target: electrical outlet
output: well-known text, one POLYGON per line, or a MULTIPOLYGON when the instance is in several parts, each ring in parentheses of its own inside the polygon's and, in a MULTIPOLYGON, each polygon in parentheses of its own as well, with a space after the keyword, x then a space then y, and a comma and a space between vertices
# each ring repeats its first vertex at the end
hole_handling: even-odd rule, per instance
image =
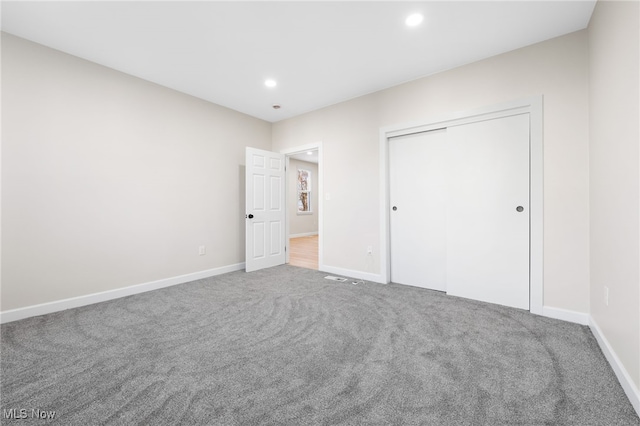
POLYGON ((206 248, 203 244, 203 246, 199 246, 199 255, 201 255, 201 256, 206 254, 206 248))
POLYGON ((606 285, 604 288, 604 300, 605 306, 608 306, 609 304, 609 289, 606 285))
POLYGON ((367 246, 367 255, 372 255, 372 246, 367 246))

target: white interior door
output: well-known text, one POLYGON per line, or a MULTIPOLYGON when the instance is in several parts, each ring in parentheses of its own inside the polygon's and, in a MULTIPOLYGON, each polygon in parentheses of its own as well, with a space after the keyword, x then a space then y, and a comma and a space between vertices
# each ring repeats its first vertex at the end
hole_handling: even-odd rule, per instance
POLYGON ((453 295, 529 310, 529 113, 447 128, 447 240, 446 261, 447 293, 453 295))
POLYGON ((390 213, 391 275, 392 282, 427 288, 442 291, 446 290, 446 278, 445 257, 446 253, 445 202, 446 198, 445 177, 446 130, 443 129, 394 138, 389 141, 390 181, 390 198, 392 209, 390 213))
POLYGON ((246 206, 246 271, 249 272, 286 263, 285 262, 285 207, 285 158, 282 154, 246 147, 246 178, 245 182, 246 206))

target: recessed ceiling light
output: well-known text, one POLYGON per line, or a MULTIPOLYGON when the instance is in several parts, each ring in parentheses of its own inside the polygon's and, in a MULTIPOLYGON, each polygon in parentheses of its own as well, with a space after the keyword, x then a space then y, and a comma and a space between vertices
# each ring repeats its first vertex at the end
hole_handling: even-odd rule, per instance
POLYGON ((313 155, 313 152, 311 151, 309 151, 305 154, 309 155, 313 155))
POLYGON ((418 13, 413 13, 415 14, 412 14, 407 17, 405 22, 407 26, 413 27, 418 25, 422 22, 424 18, 422 14, 418 13))
POLYGON ((267 79, 264 84, 268 87, 274 87, 278 84, 277 83, 275 80, 271 79, 267 79))

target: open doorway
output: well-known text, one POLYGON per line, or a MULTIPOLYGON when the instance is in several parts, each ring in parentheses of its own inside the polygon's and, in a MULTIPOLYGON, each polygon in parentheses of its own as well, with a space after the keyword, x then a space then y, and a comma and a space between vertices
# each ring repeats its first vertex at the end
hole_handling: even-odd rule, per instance
POLYGON ((321 191, 320 193, 321 182, 320 151, 318 146, 309 146, 303 150, 287 153, 287 171, 286 175, 287 197, 287 263, 294 266, 318 270, 320 263, 321 191))

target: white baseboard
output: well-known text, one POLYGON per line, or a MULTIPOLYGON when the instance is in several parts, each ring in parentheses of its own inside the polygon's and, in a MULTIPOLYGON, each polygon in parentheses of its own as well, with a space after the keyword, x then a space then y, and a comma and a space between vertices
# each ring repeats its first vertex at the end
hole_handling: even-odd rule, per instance
POLYGON ((543 306, 542 312, 542 316, 566 321, 583 325, 589 325, 589 314, 557 308, 543 306))
POLYGON ((319 270, 325 272, 341 276, 352 278, 356 278, 368 281, 379 283, 386 284, 386 281, 378 274, 376 274, 340 268, 324 265, 320 265, 319 270))
POLYGON ((622 363, 595 321, 591 316, 590 318, 589 326, 607 360, 611 366, 623 389, 629 399, 637 414, 640 416, 640 390, 622 363))
POLYGON ((230 272, 241 270, 245 268, 245 263, 231 265, 173 277, 126 287, 51 302, 0 312, 0 324, 60 311, 83 306, 154 290, 188 282, 230 272))
POLYGON ((317 230, 316 232, 312 232, 295 234, 291 234, 290 233, 289 238, 296 238, 303 237, 314 236, 318 235, 318 234, 317 230))

